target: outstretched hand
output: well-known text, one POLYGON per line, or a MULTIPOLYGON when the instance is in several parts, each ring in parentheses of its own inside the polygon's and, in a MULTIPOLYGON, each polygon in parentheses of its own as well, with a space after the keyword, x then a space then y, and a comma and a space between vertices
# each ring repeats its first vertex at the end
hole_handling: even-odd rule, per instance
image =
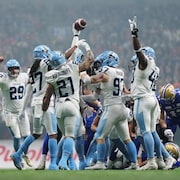
POLYGON ((137 37, 138 28, 137 27, 137 18, 135 15, 132 21, 131 19, 128 20, 129 22, 131 33, 133 36, 137 37))
POLYGON ((73 23, 72 26, 72 31, 74 36, 79 36, 81 31, 76 30, 75 27, 75 23, 73 23))

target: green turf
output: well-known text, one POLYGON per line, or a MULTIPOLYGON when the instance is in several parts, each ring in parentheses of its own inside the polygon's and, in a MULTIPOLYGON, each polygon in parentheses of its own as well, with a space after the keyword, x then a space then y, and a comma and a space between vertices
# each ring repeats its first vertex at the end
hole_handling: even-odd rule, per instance
POLYGON ((20 170, 11 170, 7 169, 0 170, 0 180, 87 180, 132 180, 180 180, 180 168, 176 168, 178 169, 171 170, 165 171, 167 170, 153 170, 145 171, 125 170, 99 170, 71 171, 52 171, 46 170, 42 171, 28 170, 18 171, 20 170))

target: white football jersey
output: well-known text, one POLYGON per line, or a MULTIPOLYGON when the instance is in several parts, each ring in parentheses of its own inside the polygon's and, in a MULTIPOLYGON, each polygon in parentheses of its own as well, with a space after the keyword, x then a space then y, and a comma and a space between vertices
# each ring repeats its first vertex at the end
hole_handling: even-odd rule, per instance
POLYGON ((61 67, 60 69, 56 70, 52 70, 47 73, 46 74, 47 82, 53 85, 55 92, 56 98, 62 102, 68 98, 69 99, 75 100, 79 103, 80 84, 80 80, 79 69, 78 65, 71 63, 67 63, 67 64, 61 67))
POLYGON ((100 71, 108 75, 109 79, 108 82, 101 82, 100 87, 101 90, 102 88, 102 95, 104 99, 104 106, 109 105, 117 104, 121 104, 122 102, 122 96, 124 84, 124 73, 121 69, 109 67, 108 66, 104 66, 100 71))
POLYGON ((28 81, 28 77, 27 73, 20 73, 17 78, 12 78, 8 76, 9 75, 1 71, 0 76, 0 86, 2 97, 2 108, 5 112, 6 111, 13 113, 18 113, 21 109, 23 101, 24 94, 25 92, 25 88, 28 81))
MULTIPOLYGON (((45 58, 46 59, 41 60, 38 70, 33 74, 34 75, 30 77, 30 82, 32 86, 33 89, 32 102, 31 104, 32 106, 36 104, 42 104, 42 101, 46 90, 46 86, 47 87, 45 74, 48 72, 49 60, 45 58)), ((52 101, 50 102, 53 102, 53 98, 52 101)))
POLYGON ((145 70, 140 70, 138 67, 139 60, 137 63, 135 69, 133 73, 133 78, 131 82, 131 89, 132 97, 135 99, 140 97, 144 97, 150 95, 155 94, 156 88, 156 83, 159 76, 159 71, 160 71, 158 67, 156 66, 155 61, 154 59, 146 57, 148 58, 148 64, 145 70))

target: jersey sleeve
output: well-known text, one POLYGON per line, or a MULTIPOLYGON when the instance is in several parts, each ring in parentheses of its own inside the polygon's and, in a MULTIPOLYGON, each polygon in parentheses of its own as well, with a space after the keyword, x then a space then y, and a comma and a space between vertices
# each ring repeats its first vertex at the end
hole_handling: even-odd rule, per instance
POLYGON ((4 85, 4 82, 8 81, 6 80, 8 76, 7 75, 6 73, 0 72, 0 87, 3 83, 4 85))
POLYGON ((52 70, 50 71, 45 74, 47 84, 48 83, 53 84, 54 80, 54 79, 56 75, 54 72, 54 70, 52 70))

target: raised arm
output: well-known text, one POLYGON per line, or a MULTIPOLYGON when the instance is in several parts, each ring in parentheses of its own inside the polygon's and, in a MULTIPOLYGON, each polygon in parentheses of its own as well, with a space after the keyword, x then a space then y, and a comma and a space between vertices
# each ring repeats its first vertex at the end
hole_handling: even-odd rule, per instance
POLYGON ((145 54, 143 54, 140 42, 138 38, 138 34, 137 21, 136 23, 137 19, 135 15, 132 21, 131 19, 128 20, 129 22, 131 32, 132 40, 133 45, 134 49, 135 52, 139 61, 139 69, 144 70, 147 66, 147 60, 146 56, 143 55, 145 54))

